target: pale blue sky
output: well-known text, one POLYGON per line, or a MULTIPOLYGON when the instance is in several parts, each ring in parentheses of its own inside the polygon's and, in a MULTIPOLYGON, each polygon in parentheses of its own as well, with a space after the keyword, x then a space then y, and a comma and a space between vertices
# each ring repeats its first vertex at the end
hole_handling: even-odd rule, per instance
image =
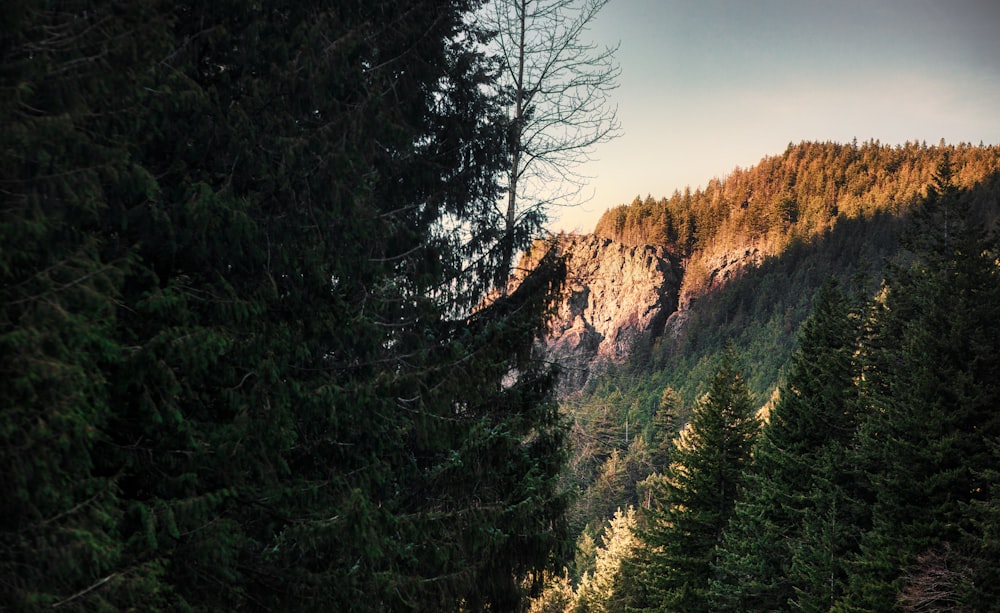
POLYGON ((581 206, 553 210, 553 229, 591 231, 603 210, 642 195, 668 196, 676 189, 703 187, 712 177, 726 175, 736 166, 749 167, 767 155, 781 154, 789 142, 807 140, 848 142, 873 138, 892 145, 911 140, 1000 144, 1000 0, 611 0, 592 28, 593 40, 603 44, 621 43, 618 57, 623 73, 614 95, 624 136, 593 150, 597 160, 583 167, 593 199, 581 206))

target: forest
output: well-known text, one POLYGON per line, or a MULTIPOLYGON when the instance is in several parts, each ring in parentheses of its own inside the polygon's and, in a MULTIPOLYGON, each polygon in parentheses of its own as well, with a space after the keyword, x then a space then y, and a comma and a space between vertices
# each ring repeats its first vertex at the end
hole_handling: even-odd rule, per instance
MULTIPOLYGON (((997 468, 1000 464, 1000 294, 995 223, 1000 216, 1000 151, 996 146, 804 142, 694 190, 612 208, 595 233, 627 243, 661 245, 684 270, 685 321, 571 398, 556 398, 559 369, 537 351, 568 274, 567 263, 542 241, 515 289, 504 289, 513 255, 529 249, 545 219, 543 204, 509 197, 520 172, 517 136, 536 113, 529 103, 510 120, 511 91, 489 46, 496 33, 474 18, 480 0, 188 1, 18 0, 4 5, 0 47, 0 609, 16 611, 547 611, 994 610, 1000 599, 997 468), (712 274, 719 256, 759 253, 758 261, 724 283, 712 274)), ((588 139, 597 143, 618 129, 612 112, 588 139)))
POLYGON ((997 552, 997 351, 1000 340, 996 221, 1000 216, 996 147, 868 144, 802 143, 694 193, 657 201, 649 198, 607 211, 597 230, 636 243, 665 239, 683 266, 711 259, 703 253, 724 244, 765 250, 767 258, 724 284, 687 286, 697 297, 682 328, 635 352, 628 361, 561 403, 573 420, 569 486, 578 493, 569 512, 573 532, 579 533, 575 558, 533 605, 539 611, 788 611, 995 610, 997 552), (825 203, 805 190, 791 197, 828 208, 822 215, 797 205, 794 222, 779 217, 755 232, 742 206, 750 184, 757 193, 782 193, 777 186, 810 183, 834 199, 825 203), (711 202, 731 198, 711 231, 684 245, 669 230, 712 216, 711 202), (883 168, 908 168, 904 178, 883 168))
POLYGON ((467 17, 482 3, 465 0, 326 2, 25 0, 4 4, 0 45, 0 609, 21 611, 396 610, 515 610, 565 545, 568 496, 558 481, 566 454, 566 428, 551 393, 554 373, 531 349, 565 272, 559 260, 547 257, 519 290, 487 301, 504 248, 524 249, 525 239, 498 237, 499 177, 506 163, 504 100, 494 62, 483 51, 488 34, 467 17))

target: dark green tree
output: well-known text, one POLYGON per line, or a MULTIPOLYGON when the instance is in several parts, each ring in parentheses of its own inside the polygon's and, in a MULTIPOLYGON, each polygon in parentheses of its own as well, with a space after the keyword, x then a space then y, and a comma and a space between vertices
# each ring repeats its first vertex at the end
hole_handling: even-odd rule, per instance
POLYGON ((915 214, 913 227, 905 239, 912 258, 890 271, 882 298, 876 305, 871 338, 866 342, 865 392, 872 407, 859 437, 859 457, 868 478, 873 502, 871 527, 862 538, 862 552, 855 562, 850 591, 844 603, 851 610, 898 610, 905 587, 913 594, 912 578, 924 576, 919 566, 947 560, 971 528, 966 506, 989 501, 991 483, 987 476, 993 461, 991 445, 1000 430, 996 408, 1000 393, 1000 294, 995 241, 974 216, 968 193, 955 187, 950 161, 946 155, 939 166, 932 186, 915 214))
POLYGON ((576 594, 573 611, 581 613, 605 613, 625 611, 625 604, 629 597, 629 586, 623 580, 622 566, 633 556, 637 541, 635 533, 637 518, 635 509, 629 506, 626 510, 618 509, 604 528, 601 539, 602 544, 597 550, 593 573, 584 574, 576 594))
POLYGON ((843 295, 833 280, 828 280, 817 293, 812 314, 802 327, 789 373, 754 451, 754 458, 743 497, 738 503, 722 544, 718 572, 719 580, 713 584, 713 597, 720 609, 748 611, 786 610, 798 591, 809 595, 844 581, 844 570, 834 566, 819 568, 820 559, 806 559, 814 548, 835 547, 824 561, 834 565, 839 553, 849 550, 851 541, 839 530, 835 542, 816 541, 827 534, 817 526, 807 528, 816 533, 805 534, 807 517, 816 522, 830 521, 841 528, 852 521, 843 489, 853 478, 844 461, 844 450, 856 430, 858 409, 856 379, 859 372, 854 357, 858 342, 858 326, 843 295), (822 580, 813 580, 815 572, 823 574, 822 580))
POLYGON ((803 497, 804 507, 800 516, 800 525, 791 527, 795 537, 790 543, 791 561, 788 571, 788 583, 795 592, 787 604, 789 609, 814 612, 830 611, 845 593, 850 579, 851 568, 849 561, 858 551, 860 534, 868 520, 868 505, 857 494, 858 475, 851 462, 850 448, 832 445, 817 457, 810 480, 810 487, 803 497))
POLYGON ((671 387, 667 387, 662 391, 652 424, 652 452, 654 469, 661 473, 669 466, 673 445, 673 441, 676 435, 677 422, 684 413, 683 401, 678 393, 671 387))
POLYGON ((556 482, 564 460, 564 427, 551 397, 554 373, 532 351, 565 269, 557 258, 538 256, 539 269, 502 300, 483 301, 494 276, 464 271, 491 239, 482 236, 505 161, 493 64, 482 53, 485 36, 467 18, 480 4, 472 0, 345 2, 191 2, 83 0, 55 3, 28 0, 6 10, 1 40, 0 179, 2 186, 0 320, 3 478, 0 482, 0 599, 13 608, 114 609, 513 609, 562 541, 565 500, 556 482))
POLYGON ((746 468, 750 460, 750 451, 759 430, 759 421, 744 380, 737 370, 735 353, 729 349, 709 384, 708 392, 695 407, 691 422, 676 440, 671 463, 657 493, 654 507, 647 512, 646 527, 640 530, 643 546, 637 566, 646 586, 649 610, 678 611, 712 611, 708 588, 724 527, 732 514, 739 491, 743 486, 746 468))
POLYGON ((115 136, 126 126, 142 119, 141 102, 155 83, 146 69, 168 50, 164 18, 147 2, 135 2, 128 11, 115 11, 110 3, 72 2, 17 2, 4 7, 0 38, 0 237, 0 429, 0 585, 0 601, 12 609, 34 609, 63 604, 86 608, 84 595, 95 594, 121 607, 169 604, 169 594, 153 594, 165 567, 159 559, 130 559, 119 528, 126 511, 119 494, 120 471, 103 469, 98 462, 116 406, 109 390, 113 371, 132 344, 114 330, 124 280, 139 267, 135 253, 117 247, 124 218, 110 200, 142 201, 155 182, 146 169, 131 159, 128 142, 115 136))
POLYGON ((996 562, 1000 557, 1000 492, 1000 438, 988 442, 994 459, 991 467, 984 470, 981 475, 988 486, 989 496, 984 500, 972 501, 965 506, 966 514, 969 518, 969 527, 964 534, 959 551, 963 557, 962 561, 968 572, 963 574, 960 595, 962 603, 972 610, 989 610, 1000 601, 1000 569, 996 562))

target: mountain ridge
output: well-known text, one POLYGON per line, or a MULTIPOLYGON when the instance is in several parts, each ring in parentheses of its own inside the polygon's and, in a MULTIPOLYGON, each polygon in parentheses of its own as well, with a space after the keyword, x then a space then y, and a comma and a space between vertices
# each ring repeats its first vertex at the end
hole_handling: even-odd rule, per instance
MULTIPOLYGON (((612 207, 603 214, 592 233, 556 236, 557 247, 570 257, 567 295, 550 327, 543 349, 550 358, 563 366, 562 398, 580 391, 609 368, 625 364, 635 348, 674 344, 674 354, 684 354, 687 322, 714 308, 719 298, 700 308, 697 303, 717 294, 734 281, 791 250, 808 260, 807 247, 829 239, 846 241, 836 229, 847 224, 877 245, 873 253, 861 253, 873 245, 850 244, 860 257, 880 258, 895 250, 895 230, 888 230, 889 220, 904 218, 913 204, 924 195, 941 155, 948 154, 956 166, 955 180, 963 188, 994 180, 1000 170, 1000 147, 963 144, 931 147, 916 143, 888 146, 873 140, 863 143, 804 142, 789 146, 782 154, 763 157, 759 164, 709 181, 705 189, 678 191, 668 198, 637 197, 631 204, 612 207), (646 275, 619 276, 607 266, 621 266, 623 257, 631 268, 640 269, 646 253, 668 263, 676 285, 646 275), (639 296, 647 296, 653 316, 640 316, 639 296), (598 280, 601 289, 592 292, 588 280, 598 280), (580 304, 585 293, 589 304, 580 304)), ((838 269, 829 272, 847 281, 859 263, 846 254, 837 254, 838 269)), ((805 318, 804 308, 796 308, 791 329, 805 318)), ((869 260, 864 265, 876 274, 883 263, 869 260)), ((808 295, 818 287, 818 281, 803 289, 808 295)), ((772 379, 766 387, 773 388, 778 381, 772 379)))
MULTIPOLYGON (((857 303, 870 298, 878 289, 887 262, 902 258, 899 245, 911 208, 924 196, 943 154, 951 156, 956 182, 972 193, 977 221, 991 227, 1000 216, 1000 147, 948 146, 944 147, 818 144, 808 142, 709 184, 709 188, 656 200, 649 198, 608 210, 592 234, 555 238, 570 243, 568 289, 549 330, 572 330, 568 300, 585 294, 590 302, 602 294, 579 287, 586 275, 573 277, 581 266, 597 267, 586 274, 611 278, 580 245, 601 243, 609 251, 638 254, 659 253, 677 277, 656 300, 674 310, 649 319, 645 328, 636 328, 631 315, 643 307, 634 300, 650 291, 642 276, 626 277, 633 286, 604 292, 604 297, 626 295, 633 300, 594 306, 583 318, 592 321, 600 311, 606 319, 604 338, 616 338, 613 322, 633 322, 628 352, 582 355, 580 347, 566 373, 586 367, 586 377, 568 377, 559 391, 564 414, 570 419, 573 451, 567 483, 581 493, 570 522, 597 540, 599 527, 617 508, 643 501, 642 480, 654 470, 651 449, 682 429, 725 347, 735 347, 749 388, 758 407, 769 405, 795 347, 798 329, 811 310, 815 293, 825 279, 833 277, 857 303)), ((563 359, 550 335, 540 345, 556 363, 563 359)))

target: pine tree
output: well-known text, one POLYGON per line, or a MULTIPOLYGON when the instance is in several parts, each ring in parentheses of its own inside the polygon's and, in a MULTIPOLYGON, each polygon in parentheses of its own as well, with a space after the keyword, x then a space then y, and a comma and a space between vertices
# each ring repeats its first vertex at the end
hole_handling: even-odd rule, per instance
POLYGON ((1000 393, 1000 294, 995 243, 974 219, 967 196, 953 184, 950 160, 944 157, 925 200, 914 214, 915 222, 906 242, 913 259, 892 269, 874 317, 872 337, 866 349, 865 391, 873 406, 859 442, 860 460, 870 476, 869 485, 874 502, 871 529, 864 535, 845 605, 853 610, 897 610, 905 580, 920 564, 938 558, 962 540, 962 532, 970 528, 965 506, 987 500, 990 486, 983 478, 991 464, 990 444, 1000 429, 995 409, 1000 393))
POLYGON ((5 7, 0 42, 0 189, 0 378, 0 452, 0 602, 14 610, 60 606, 86 608, 83 594, 96 594, 122 608, 164 606, 173 602, 168 590, 153 593, 165 566, 157 559, 130 559, 126 544, 119 537, 119 526, 126 511, 119 494, 120 472, 102 470, 99 456, 107 441, 108 424, 117 408, 109 390, 112 373, 132 344, 115 333, 115 317, 125 279, 138 266, 134 254, 118 247, 124 218, 109 200, 142 201, 156 183, 146 170, 130 158, 129 142, 115 136, 141 118, 145 88, 155 86, 146 68, 167 52, 163 18, 151 8, 154 3, 139 1, 123 12, 107 3, 65 3, 23 2, 5 7))
POLYGON ((733 519, 727 527, 718 569, 720 580, 713 584, 713 598, 720 608, 728 610, 762 611, 786 609, 794 598, 830 589, 831 582, 844 581, 844 570, 835 566, 838 555, 849 549, 851 543, 842 530, 852 519, 843 489, 852 478, 843 453, 855 430, 857 418, 855 350, 859 335, 845 297, 830 279, 818 291, 812 316, 803 325, 788 377, 758 441, 743 498, 737 503, 733 519), (841 528, 835 540, 826 539, 827 521, 841 528), (833 553, 821 559, 816 557, 822 548, 834 547, 833 553))
POLYGON ((678 393, 673 388, 667 387, 662 392, 656 412, 653 419, 652 450, 654 468, 660 473, 669 465, 677 421, 684 411, 683 402, 678 393))
POLYGON ((649 511, 646 528, 640 531, 643 543, 639 572, 649 593, 646 608, 650 610, 679 611, 711 611, 708 589, 724 527, 732 514, 739 491, 743 487, 745 470, 750 460, 750 450, 760 426, 743 378, 736 369, 734 353, 729 349, 711 381, 708 391, 695 408, 691 422, 677 439, 671 463, 656 497, 654 508, 649 511))
POLYGON ((574 554, 574 583, 579 584, 582 578, 585 573, 593 574, 596 565, 597 549, 597 545, 589 530, 585 529, 578 537, 574 554))
POLYGON ((788 583, 795 594, 789 598, 789 606, 796 610, 819 612, 831 610, 847 591, 851 572, 849 561, 858 551, 861 530, 868 520, 868 506, 858 494, 856 486, 858 480, 857 471, 853 469, 850 449, 832 444, 815 461, 810 489, 804 494, 800 524, 790 545, 791 558, 788 570, 788 583))
POLYGON ((0 150, 4 245, 0 270, 4 478, 0 483, 0 599, 16 608, 117 609, 515 609, 563 540, 565 499, 557 482, 565 457, 564 426, 551 396, 555 374, 532 350, 566 270, 558 258, 545 256, 517 291, 486 305, 494 270, 466 271, 490 240, 482 223, 499 194, 495 178, 506 163, 495 74, 482 49, 488 37, 467 18, 479 5, 471 0, 264 3, 234 0, 211 3, 140 1, 123 8, 105 0, 53 3, 27 0, 4 23, 0 150))
POLYGON ((572 608, 575 597, 567 569, 564 569, 564 573, 560 575, 546 574, 544 580, 545 586, 539 596, 531 599, 527 613, 564 613, 572 608))
POLYGON ((988 610, 995 608, 1000 599, 1000 569, 996 562, 1000 555, 1000 473, 1000 438, 987 442, 993 457, 992 466, 982 471, 981 475, 989 493, 985 499, 973 501, 964 506, 965 514, 969 519, 969 527, 965 530, 959 549, 964 557, 963 561, 969 572, 962 577, 964 591, 960 594, 963 603, 971 610, 988 610))
POLYGON ((606 613, 625 610, 624 604, 628 595, 624 593, 622 581, 622 568, 624 563, 633 556, 637 543, 636 534, 637 515, 634 507, 629 507, 625 510, 618 508, 602 534, 602 544, 597 551, 594 573, 586 573, 583 577, 576 595, 576 602, 573 610, 583 613, 606 613))

